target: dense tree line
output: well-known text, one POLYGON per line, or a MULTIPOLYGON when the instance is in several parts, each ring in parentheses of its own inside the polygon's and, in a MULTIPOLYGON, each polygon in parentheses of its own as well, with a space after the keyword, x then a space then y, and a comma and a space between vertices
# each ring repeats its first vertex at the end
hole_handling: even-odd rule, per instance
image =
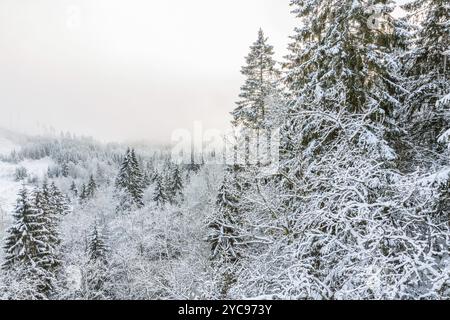
POLYGON ((281 124, 282 134, 280 153, 282 158, 279 172, 268 179, 263 174, 263 168, 230 166, 225 173, 226 180, 220 190, 210 239, 213 259, 232 258, 232 270, 240 270, 239 275, 233 274, 230 284, 230 267, 224 267, 226 262, 216 264, 225 297, 254 297, 325 299, 409 299, 449 297, 449 227, 448 196, 449 166, 448 157, 450 72, 447 66, 449 54, 449 6, 442 1, 416 1, 404 7, 410 15, 404 20, 396 20, 390 14, 394 8, 390 1, 342 1, 339 5, 327 0, 311 2, 292 0, 291 5, 301 24, 292 38, 282 75, 278 77, 278 83, 286 88, 281 103, 277 107, 276 120, 264 116, 264 94, 268 86, 275 88, 262 70, 273 69, 276 64, 270 58, 272 50, 260 32, 256 43, 252 47, 242 74, 247 78, 234 114, 234 122, 249 128, 261 127, 261 123, 281 124), (367 5, 376 6, 381 22, 376 29, 368 22, 374 12, 367 9, 367 5))

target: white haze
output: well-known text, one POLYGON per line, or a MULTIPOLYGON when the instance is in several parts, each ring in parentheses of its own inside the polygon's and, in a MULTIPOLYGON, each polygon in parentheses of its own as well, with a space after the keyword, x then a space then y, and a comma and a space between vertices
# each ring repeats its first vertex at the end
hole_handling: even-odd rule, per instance
POLYGON ((195 120, 201 121, 204 128, 225 129, 229 126, 229 113, 234 107, 242 80, 239 71, 249 47, 256 38, 259 27, 263 28, 277 52, 277 58, 281 60, 296 22, 290 11, 289 0, 177 0, 167 1, 123 0, 1 0, 0 6, 0 126, 28 132, 42 131, 43 126, 52 126, 59 130, 94 136, 103 140, 121 140, 140 139, 158 142, 169 141, 172 131, 179 128, 191 129, 195 120))

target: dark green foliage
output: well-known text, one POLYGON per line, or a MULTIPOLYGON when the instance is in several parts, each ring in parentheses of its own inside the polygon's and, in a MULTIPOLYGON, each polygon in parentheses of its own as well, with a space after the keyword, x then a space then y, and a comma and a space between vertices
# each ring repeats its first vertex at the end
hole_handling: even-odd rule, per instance
POLYGON ((73 196, 76 197, 78 196, 78 189, 75 183, 75 181, 73 181, 71 185, 70 190, 71 191, 73 196))
POLYGON ((87 299, 96 300, 101 300, 111 298, 108 288, 108 285, 111 280, 109 262, 109 249, 103 232, 98 229, 97 225, 95 225, 89 240, 88 252, 87 252, 89 259, 85 269, 85 273, 83 277, 83 293, 87 299))
POLYGON ((438 190, 438 195, 436 201, 435 207, 434 208, 434 212, 439 216, 444 218, 447 222, 450 221, 450 177, 448 177, 447 181, 441 183, 438 190))
POLYGON ((161 175, 157 174, 155 178, 155 189, 154 193, 153 200, 159 207, 163 206, 169 201, 169 197, 166 193, 166 189, 163 182, 161 175))
POLYGON ((89 244, 88 251, 89 259, 92 261, 101 261, 105 263, 106 263, 107 259, 107 255, 109 251, 108 247, 104 238, 104 234, 100 231, 98 229, 97 225, 95 225, 91 234, 89 244))
POLYGON ((61 215, 66 213, 68 209, 63 197, 54 184, 49 187, 45 181, 41 188, 35 190, 31 198, 25 187, 20 191, 19 196, 14 214, 14 224, 7 230, 8 235, 5 242, 6 259, 3 268, 7 271, 14 274, 19 277, 20 275, 27 274, 36 286, 35 288, 36 292, 44 295, 51 295, 52 291, 57 280, 62 263, 59 256, 59 247, 61 242, 58 230, 58 227, 61 215))
POLYGON ((404 65, 407 89, 409 93, 406 98, 403 113, 404 123, 410 135, 410 139, 414 145, 420 144, 422 148, 434 150, 439 149, 437 142, 440 135, 446 130, 450 128, 450 120, 448 116, 449 102, 439 102, 444 96, 450 94, 450 26, 448 22, 450 18, 450 8, 447 0, 416 0, 404 6, 409 14, 409 18, 413 20, 423 14, 422 24, 418 28, 418 32, 411 37, 411 48, 404 58, 404 65))
POLYGON ((63 177, 68 177, 69 175, 69 166, 67 162, 64 162, 61 166, 61 173, 63 177))
POLYGON ((211 230, 207 240, 210 242, 212 254, 211 257, 215 258, 219 256, 227 261, 234 261, 239 257, 235 247, 236 243, 243 239, 237 230, 242 227, 240 213, 240 207, 242 192, 242 188, 240 183, 237 169, 234 167, 228 167, 225 173, 224 179, 217 196, 215 220, 208 226, 211 230))
POLYGON ((86 200, 88 198, 87 193, 86 185, 84 183, 81 188, 80 197, 80 201, 82 202, 86 200))
POLYGON ((6 238, 4 248, 6 252, 5 262, 3 268, 7 269, 18 263, 25 264, 36 264, 37 252, 45 250, 38 241, 42 227, 42 222, 38 213, 32 204, 32 203, 27 190, 24 186, 19 193, 19 196, 13 216, 14 220, 13 226, 7 231, 8 235, 6 238))
POLYGON ((182 174, 180 170, 179 166, 168 163, 165 167, 164 171, 165 173, 165 179, 163 182, 163 186, 165 190, 165 195, 167 196, 168 200, 171 204, 175 204, 179 203, 183 201, 183 181, 182 174))
POLYGON ((86 195, 88 198, 92 198, 95 196, 97 189, 97 185, 94 179, 93 175, 91 175, 86 189, 86 195))
POLYGON ((239 96, 242 99, 237 103, 237 107, 232 113, 234 119, 233 123, 236 125, 242 125, 248 128, 259 129, 266 125, 266 115, 270 106, 268 105, 270 97, 277 94, 277 83, 280 73, 276 67, 276 62, 273 58, 274 52, 272 46, 267 43, 267 39, 262 30, 259 30, 257 41, 251 46, 249 55, 246 58, 246 64, 242 69, 241 73, 246 77, 245 83, 241 88, 241 92, 239 96))
POLYGON ((144 189, 145 185, 142 172, 134 150, 132 149, 128 149, 124 158, 121 165, 120 169, 119 174, 116 180, 116 189, 123 194, 121 195, 127 197, 131 200, 132 204, 139 208, 143 207, 143 197, 144 189))

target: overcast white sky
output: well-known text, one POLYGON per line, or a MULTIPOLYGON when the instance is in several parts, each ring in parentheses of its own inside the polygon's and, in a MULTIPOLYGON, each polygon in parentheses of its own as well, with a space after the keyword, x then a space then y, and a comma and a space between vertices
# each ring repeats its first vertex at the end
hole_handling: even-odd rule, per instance
POLYGON ((289 0, 156 0, 0 0, 0 126, 36 130, 38 123, 54 126, 58 130, 91 135, 103 140, 144 139, 154 141, 169 141, 173 130, 180 128, 191 129, 195 120, 200 120, 205 128, 226 129, 229 125, 229 113, 234 107, 242 80, 239 71, 249 47, 256 38, 259 27, 264 28, 280 59, 286 52, 285 48, 296 22, 290 13, 289 0))

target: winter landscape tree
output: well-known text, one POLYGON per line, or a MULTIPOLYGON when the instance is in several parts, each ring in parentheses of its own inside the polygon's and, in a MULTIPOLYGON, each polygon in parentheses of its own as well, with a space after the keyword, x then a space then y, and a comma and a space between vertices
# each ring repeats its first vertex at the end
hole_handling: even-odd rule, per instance
POLYGON ((120 168, 119 174, 116 180, 116 187, 118 191, 122 192, 122 197, 125 197, 129 199, 122 199, 123 206, 126 203, 130 203, 138 208, 143 206, 143 190, 144 186, 143 177, 134 149, 128 149, 124 158, 122 164, 120 168))
POLYGON ((162 179, 161 175, 157 174, 155 178, 155 189, 154 193, 153 200, 158 206, 164 206, 169 200, 168 196, 166 193, 166 188, 163 182, 163 177, 162 179))
POLYGON ((97 225, 94 225, 88 244, 88 260, 83 279, 83 290, 85 298, 95 300, 104 300, 112 297, 108 291, 108 282, 111 281, 109 271, 109 263, 108 259, 109 251, 104 234, 98 227, 97 225))
POLYGON ((412 36, 409 52, 405 56, 404 66, 408 92, 403 108, 406 119, 404 120, 411 138, 420 143, 422 148, 434 150, 439 146, 437 142, 439 137, 450 127, 448 113, 449 107, 449 101, 443 101, 444 97, 450 93, 450 68, 448 67, 450 54, 449 50, 450 46, 450 27, 448 23, 450 16, 450 9, 444 0, 415 0, 403 7, 408 11, 410 20, 419 19, 420 22, 412 36))
POLYGON ((15 280, 25 277, 22 281, 28 279, 33 284, 31 293, 29 298, 41 298, 51 296, 53 290, 57 282, 58 272, 61 265, 58 252, 58 247, 60 243, 57 227, 58 220, 56 212, 52 202, 52 196, 45 182, 41 189, 35 190, 32 197, 29 196, 26 187, 20 191, 14 217, 15 223, 8 231, 8 235, 5 246, 7 257, 3 266, 5 270, 9 272, 8 276, 15 280))
POLYGON ((449 6, 445 0, 415 0, 404 6, 407 16, 398 19, 393 13, 395 5, 391 0, 316 0, 312 1, 290 0, 298 24, 288 46, 288 53, 280 66, 275 60, 274 49, 261 29, 241 69, 244 80, 230 125, 241 128, 233 150, 234 163, 211 165, 192 151, 192 161, 183 165, 172 163, 169 148, 135 143, 136 149, 117 143, 106 144, 68 134, 38 137, 21 135, 14 150, 0 158, 0 184, 5 183, 5 190, 19 190, 15 209, 2 202, 2 211, 12 212, 2 217, 0 233, 6 225, 0 284, 0 299, 324 299, 328 300, 345 299, 450 299, 450 167, 449 6), (264 149, 250 147, 247 133, 269 131, 277 128, 281 130, 279 169, 268 172, 259 159, 264 149), (259 162, 237 161, 242 150, 249 161, 254 149, 259 162))

